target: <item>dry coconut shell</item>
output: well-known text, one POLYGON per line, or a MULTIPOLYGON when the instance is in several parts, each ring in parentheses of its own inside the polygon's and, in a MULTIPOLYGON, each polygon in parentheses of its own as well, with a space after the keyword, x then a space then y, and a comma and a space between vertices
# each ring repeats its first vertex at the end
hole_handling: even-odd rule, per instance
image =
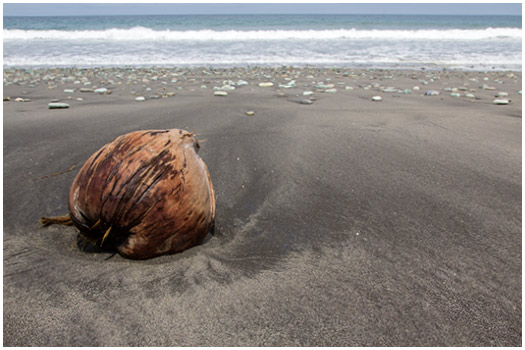
POLYGON ((137 131, 119 137, 104 146, 90 157, 83 166, 72 184, 69 195, 69 204, 70 218, 85 239, 107 248, 114 248, 123 256, 135 259, 144 259, 170 253, 176 253, 201 243, 213 225, 215 213, 215 199, 211 179, 206 165, 197 153, 200 147, 194 134, 178 129, 137 131))

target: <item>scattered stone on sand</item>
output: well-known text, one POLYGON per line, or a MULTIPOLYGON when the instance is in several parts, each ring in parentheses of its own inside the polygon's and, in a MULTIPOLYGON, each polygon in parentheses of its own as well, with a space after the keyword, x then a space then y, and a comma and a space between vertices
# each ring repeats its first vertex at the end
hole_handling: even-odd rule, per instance
POLYGON ((373 96, 372 99, 372 101, 377 102, 378 102, 382 101, 382 97, 380 96, 373 96))
POLYGON ((313 104, 313 101, 311 99, 303 99, 298 102, 301 104, 309 105, 313 104))
POLYGON ((108 89, 106 88, 97 88, 99 89, 95 89, 94 92, 100 94, 104 94, 108 92, 108 89))
POLYGON ((225 91, 215 91, 214 94, 214 96, 226 96, 229 94, 225 91))
POLYGON ((475 95, 471 94, 472 93, 468 93, 464 96, 468 98, 475 98, 475 95))
POLYGON ((10 101, 10 97, 7 97, 7 96, 3 98, 3 101, 10 101))
POLYGON ((507 97, 510 95, 506 92, 498 92, 495 97, 501 98, 502 97, 507 97))
POLYGON ((257 85, 260 87, 272 87, 274 84, 271 82, 262 82, 257 85))
POLYGON ((79 101, 83 101, 83 98, 79 97, 75 100, 79 101))
POLYGON ((286 89, 290 88, 294 88, 296 87, 296 83, 295 80, 292 80, 286 84, 280 84, 279 87, 282 88, 286 88, 286 89))
POLYGON ((383 88, 382 91, 383 92, 389 93, 396 92, 397 92, 397 89, 394 87, 385 87, 387 88, 383 88))
POLYGON ((19 98, 17 98, 13 101, 18 102, 28 102, 32 101, 30 99, 18 97, 19 98))
POLYGON ((492 87, 485 84, 484 83, 481 87, 481 89, 486 90, 495 90, 495 87, 492 87))
POLYGON ((349 86, 347 86, 346 85, 345 90, 353 90, 353 87, 349 86))
POLYGON ((439 91, 433 90, 430 90, 426 91, 424 95, 427 96, 435 96, 439 95, 439 91))
POLYGON ((55 102, 51 102, 53 103, 49 103, 48 106, 49 109, 65 109, 70 107, 69 104, 65 103, 55 102))
POLYGON ((315 86, 316 89, 324 90, 325 89, 330 89, 334 88, 335 85, 333 84, 325 84, 321 83, 315 86))
POLYGON ((151 95, 147 98, 150 99, 160 99, 160 96, 158 95, 151 95))
POLYGON ((255 112, 253 111, 248 111, 247 110, 246 115, 251 116, 255 115, 255 112))
POLYGON ((420 90, 419 86, 415 86, 411 89, 414 91, 419 91, 420 90))
POLYGON ((304 91, 303 94, 304 96, 308 96, 313 95, 313 91, 304 91))
POLYGON ((286 94, 283 92, 278 92, 277 95, 279 97, 286 97, 286 94))
POLYGON ((460 97, 461 96, 460 93, 454 92, 452 94, 451 92, 451 97, 460 97))
POLYGON ((335 88, 332 88, 324 90, 325 93, 336 93, 337 91, 337 89, 335 88))
POLYGON ((64 89, 64 93, 74 93, 75 90, 73 89, 64 89))
POLYGON ((92 88, 81 88, 79 91, 83 93, 90 93, 94 91, 92 88))
POLYGON ((495 99, 493 102, 493 104, 498 105, 508 105, 511 101, 512 100, 504 99, 495 99))
POLYGON ((146 100, 144 96, 139 96, 135 98, 135 101, 141 102, 146 100))

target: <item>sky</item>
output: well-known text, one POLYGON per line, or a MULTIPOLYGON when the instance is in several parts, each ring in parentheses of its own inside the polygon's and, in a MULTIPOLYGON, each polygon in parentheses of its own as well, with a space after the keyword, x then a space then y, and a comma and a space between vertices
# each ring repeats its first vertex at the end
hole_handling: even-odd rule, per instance
POLYGON ((456 15, 521 15, 522 11, 521 3, 404 3, 400 4, 392 3, 336 3, 332 4, 310 3, 218 3, 159 3, 155 4, 135 3, 120 3, 116 4, 96 3, 3 3, 3 16, 63 16, 86 15, 127 15, 184 14, 318 14, 433 14, 456 15))

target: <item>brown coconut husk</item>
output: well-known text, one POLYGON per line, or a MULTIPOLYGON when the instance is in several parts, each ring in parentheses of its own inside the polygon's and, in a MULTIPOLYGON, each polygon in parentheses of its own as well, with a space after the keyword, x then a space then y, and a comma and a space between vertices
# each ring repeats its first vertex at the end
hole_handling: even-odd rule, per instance
POLYGON ((215 213, 215 196, 208 169, 203 161, 197 153, 200 147, 194 134, 181 129, 137 131, 121 136, 104 146, 90 157, 80 170, 71 187, 69 195, 69 215, 52 218, 42 218, 41 223, 46 226, 53 224, 73 225, 80 231, 80 235, 88 242, 96 242, 102 247, 115 249, 123 256, 135 259, 145 259, 164 254, 176 253, 201 243, 213 225, 215 213))

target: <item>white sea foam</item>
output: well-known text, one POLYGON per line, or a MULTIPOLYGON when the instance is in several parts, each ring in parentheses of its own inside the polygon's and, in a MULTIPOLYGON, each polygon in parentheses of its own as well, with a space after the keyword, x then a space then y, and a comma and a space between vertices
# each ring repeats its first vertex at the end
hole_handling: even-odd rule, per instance
POLYGON ((263 40, 267 41, 286 40, 415 40, 461 40, 466 41, 499 39, 522 40, 522 30, 518 28, 455 29, 437 30, 433 29, 417 30, 364 30, 350 29, 328 30, 260 30, 244 31, 232 30, 220 31, 208 30, 186 31, 154 30, 143 27, 135 27, 130 29, 84 30, 78 31, 44 30, 25 30, 13 29, 3 30, 4 41, 37 40, 71 40, 75 41, 84 40, 125 41, 240 41, 263 40))

